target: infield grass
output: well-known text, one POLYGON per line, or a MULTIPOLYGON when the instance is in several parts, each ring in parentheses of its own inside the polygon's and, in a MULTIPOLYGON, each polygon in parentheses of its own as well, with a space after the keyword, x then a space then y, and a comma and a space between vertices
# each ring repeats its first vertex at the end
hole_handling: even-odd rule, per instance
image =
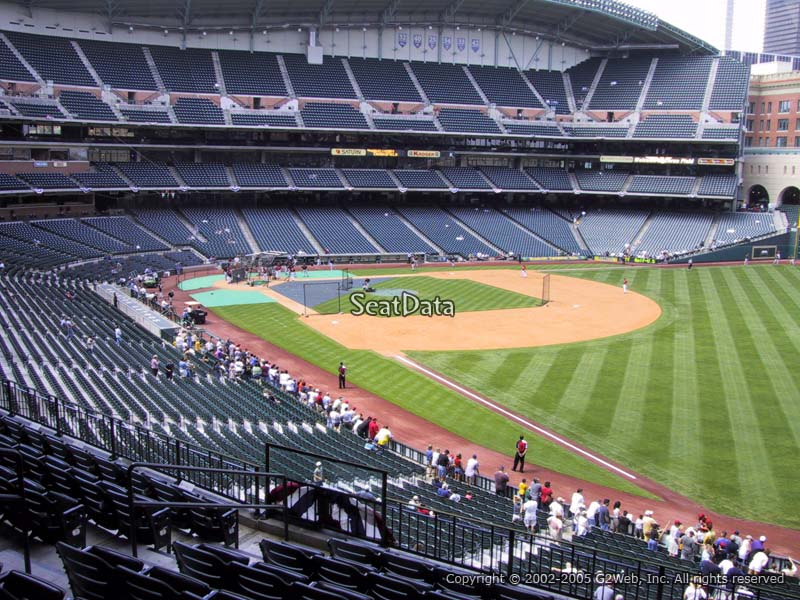
MULTIPOLYGON (((461 312, 533 307, 540 305, 541 301, 534 297, 502 289, 466 279, 449 280, 423 276, 400 277, 378 283, 373 286, 375 290, 403 290, 414 293, 420 300, 431 300, 437 296, 454 302, 456 312, 461 312)), ((338 298, 333 298, 314 307, 316 311, 322 314, 330 314, 338 312, 338 298)), ((349 293, 342 301, 342 312, 349 312, 356 307, 350 300, 349 293)), ((367 293, 367 299, 386 299, 390 296, 367 293)), ((391 295, 400 296, 399 291, 391 295)), ((361 290, 353 289, 351 293, 361 290)))
POLYGON ((574 440, 719 512, 796 528, 800 527, 796 501, 800 494, 796 465, 800 449, 800 369, 796 366, 800 350, 800 270, 788 266, 754 265, 687 269, 640 268, 570 271, 569 275, 619 285, 627 277, 631 289, 657 300, 664 311, 659 321, 642 330, 603 340, 539 348, 484 352, 410 352, 417 361, 574 440))
MULTIPOLYGON (((213 313, 245 330, 249 331, 334 374, 340 360, 348 365, 348 381, 438 425, 470 441, 511 456, 513 447, 522 429, 496 413, 480 406, 472 404, 456 393, 424 376, 403 366, 399 363, 370 351, 349 350, 304 324, 296 314, 277 304, 253 306, 244 305, 214 308, 213 313)), ((653 497, 626 480, 572 454, 566 450, 532 433, 526 437, 530 442, 530 455, 536 457, 536 462, 546 467, 578 478, 646 497, 653 497)))

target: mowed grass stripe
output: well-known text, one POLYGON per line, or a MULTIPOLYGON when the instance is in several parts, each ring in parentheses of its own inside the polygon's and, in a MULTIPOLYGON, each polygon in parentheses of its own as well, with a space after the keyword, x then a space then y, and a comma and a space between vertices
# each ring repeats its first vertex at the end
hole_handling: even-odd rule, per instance
MULTIPOLYGON (((725 272, 726 280, 744 317, 744 322, 749 332, 753 350, 758 352, 760 365, 747 365, 756 373, 761 372, 759 366, 763 369, 763 380, 770 386, 771 390, 764 389, 764 394, 758 396, 755 406, 764 430, 771 430, 778 425, 794 440, 786 446, 791 447, 800 447, 800 424, 794 417, 796 413, 796 399, 800 398, 800 391, 783 356, 778 350, 778 346, 798 351, 797 340, 785 335, 785 326, 775 318, 773 311, 781 311, 780 303, 772 296, 768 286, 763 285, 763 279, 751 271, 746 272, 744 280, 734 278, 725 272), (768 344, 762 343, 756 344, 753 340, 766 338, 774 343, 768 344), (764 306, 769 306, 771 310, 763 310, 764 306)), ((768 448, 777 450, 786 440, 781 434, 773 436, 768 448)))
POLYGON ((675 471, 687 474, 686 482, 690 480, 689 474, 699 472, 700 458, 696 450, 694 440, 698 439, 701 433, 701 423, 699 407, 695 400, 698 396, 697 354, 694 337, 695 329, 695 311, 692 305, 698 305, 699 295, 691 292, 687 276, 696 274, 682 270, 674 274, 674 299, 678 312, 685 317, 676 320, 673 338, 673 352, 674 356, 672 368, 672 409, 668 449, 669 463, 678 467, 675 471))
MULTIPOLYGON (((645 337, 651 341, 648 350, 650 354, 648 363, 642 356, 642 366, 647 365, 648 374, 646 391, 643 400, 646 410, 636 442, 637 453, 652 456, 653 461, 662 469, 668 465, 664 449, 668 447, 670 435, 664 425, 670 421, 673 408, 671 395, 663 393, 673 384, 672 373, 674 358, 674 343, 676 320, 673 319, 656 333, 645 337)), ((648 276, 643 292, 652 297, 661 297, 667 299, 670 306, 674 306, 674 276, 665 274, 665 270, 653 270, 647 269, 648 276)))
MULTIPOLYGON (((772 473, 770 457, 763 438, 758 435, 747 435, 748 431, 757 430, 758 417, 754 408, 754 399, 750 389, 761 385, 761 377, 767 377, 766 373, 753 380, 747 377, 747 364, 759 359, 751 341, 741 326, 737 327, 738 335, 734 338, 731 331, 732 323, 741 325, 742 319, 734 298, 726 283, 724 269, 711 269, 701 280, 714 288, 714 295, 718 303, 715 317, 711 319, 712 329, 718 351, 717 356, 720 366, 724 394, 720 399, 726 404, 731 425, 730 431, 739 467, 739 479, 743 489, 758 489, 764 499, 776 500, 778 496, 774 478, 765 476, 772 473)), ((712 443, 718 437, 714 436, 707 442, 712 443)))
MULTIPOLYGON (((598 348, 581 353, 578 364, 559 401, 557 409, 558 413, 565 411, 575 414, 586 414, 595 387, 606 358, 608 349, 606 345, 598 348)), ((594 413, 596 408, 592 407, 589 412, 594 413)), ((586 419, 591 419, 593 415, 589 414, 586 419)))

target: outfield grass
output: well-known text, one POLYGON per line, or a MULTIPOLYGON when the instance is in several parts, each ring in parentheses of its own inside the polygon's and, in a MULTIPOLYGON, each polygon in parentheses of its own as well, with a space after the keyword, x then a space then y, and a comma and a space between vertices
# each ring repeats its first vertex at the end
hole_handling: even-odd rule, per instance
MULTIPOLYGON (((533 307, 540 305, 540 300, 534 297, 502 289, 466 279, 446 280, 423 276, 396 278, 378 283, 373 286, 376 290, 404 290, 415 293, 420 300, 433 300, 437 295, 443 300, 448 299, 454 302, 456 312, 461 312, 533 307)), ((331 314, 339 311, 339 298, 334 298, 312 307, 318 312, 324 314, 331 314)), ((343 312, 349 312, 354 308, 349 295, 342 299, 341 307, 343 312)), ((376 294, 366 294, 367 299, 385 299, 392 296, 383 296, 376 294)), ((361 291, 355 288, 351 293, 361 291)))
POLYGON ((665 270, 644 268, 574 271, 573 275, 618 286, 626 276, 632 289, 658 301, 664 313, 656 323, 639 331, 599 341, 539 348, 486 352, 411 353, 416 360, 571 438, 720 512, 800 528, 796 505, 800 484, 794 468, 800 449, 800 371, 795 364, 800 353, 800 271, 788 266, 753 265, 748 266, 665 270))
MULTIPOLYGON (((277 304, 254 306, 245 305, 216 308, 211 310, 221 318, 257 335, 334 374, 340 360, 348 365, 348 381, 435 423, 470 441, 511 456, 521 428, 496 413, 467 401, 458 394, 418 373, 410 370, 393 360, 385 358, 373 352, 349 350, 302 323, 296 314, 277 304)), ((530 442, 530 454, 538 464, 566 474, 602 485, 649 497, 647 493, 626 480, 566 451, 532 433, 526 437, 530 442)))

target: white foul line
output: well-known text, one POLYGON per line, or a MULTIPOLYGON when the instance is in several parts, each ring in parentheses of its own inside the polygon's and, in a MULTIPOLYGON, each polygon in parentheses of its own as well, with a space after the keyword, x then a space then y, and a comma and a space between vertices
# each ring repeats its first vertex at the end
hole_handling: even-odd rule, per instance
POLYGON ((406 357, 397 355, 396 359, 416 369, 456 390, 462 394, 476 400, 494 410, 549 438, 555 442, 600 464, 632 480, 637 480, 636 476, 579 447, 564 439, 526 420, 496 404, 423 367, 406 357))

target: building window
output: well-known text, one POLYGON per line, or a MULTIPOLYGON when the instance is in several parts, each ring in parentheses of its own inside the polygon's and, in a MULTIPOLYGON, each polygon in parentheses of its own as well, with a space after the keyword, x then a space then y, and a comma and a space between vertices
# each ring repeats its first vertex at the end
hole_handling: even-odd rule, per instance
POLYGON ((758 173, 760 176, 761 172, 761 165, 758 165, 757 168, 758 173))
MULTIPOLYGON (((752 145, 752 137, 746 137, 745 140, 745 147, 751 147, 752 145)), ((752 168, 752 165, 751 166, 752 168)))
POLYGON ((765 174, 769 174, 769 166, 767 165, 765 165, 765 174))
MULTIPOLYGON (((748 131, 752 131, 753 130, 754 120, 752 119, 748 119, 747 122, 747 129, 748 131)), ((798 123, 800 123, 800 119, 798 119, 798 123)))
POLYGON ((795 139, 795 147, 800 147, 800 136, 796 136, 795 139))
POLYGON ((770 131, 771 129, 771 119, 767 119, 766 122, 766 131, 770 131))
POLYGON ((781 136, 776 138, 776 147, 783 148, 787 147, 787 142, 788 138, 784 136, 781 136))
POLYGON ((772 113, 772 102, 770 101, 767 106, 767 111, 768 113, 772 113))
POLYGON ((753 114, 755 111, 755 106, 756 106, 755 102, 751 101, 748 106, 748 113, 753 114))
POLYGON ((759 130, 762 131, 764 130, 764 121, 765 120, 761 119, 759 121, 759 130))
POLYGON ((790 101, 788 100, 783 100, 779 102, 779 112, 782 113, 789 113, 790 111, 790 101))
POLYGON ((789 119, 779 119, 777 125, 778 131, 788 131, 789 127, 789 119))
POLYGON ((797 118, 795 122, 795 131, 800 131, 800 118, 797 118))
MULTIPOLYGON (((761 111, 760 111, 763 115, 766 111, 766 106, 765 102, 762 101, 761 104, 761 111)), ((800 106, 800 101, 798 105, 800 106)))

